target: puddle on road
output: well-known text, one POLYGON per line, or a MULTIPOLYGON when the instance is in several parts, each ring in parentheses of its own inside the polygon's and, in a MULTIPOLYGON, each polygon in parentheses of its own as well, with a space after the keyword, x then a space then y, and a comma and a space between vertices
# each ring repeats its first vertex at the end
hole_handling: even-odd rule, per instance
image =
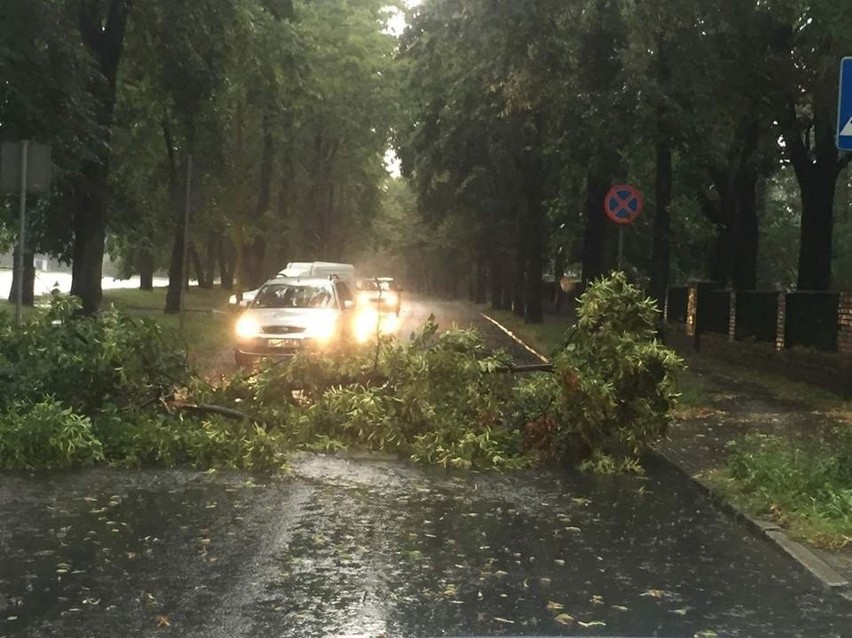
POLYGON ((0 593, 0 635, 76 636, 103 635, 257 636, 602 635, 689 635, 712 628, 721 635, 842 634, 852 623, 852 610, 829 598, 786 560, 709 506, 690 484, 665 468, 652 468, 649 477, 596 477, 535 471, 500 474, 446 471, 391 461, 303 455, 294 463, 291 475, 270 477, 233 473, 96 470, 28 477, 0 476, 0 593))

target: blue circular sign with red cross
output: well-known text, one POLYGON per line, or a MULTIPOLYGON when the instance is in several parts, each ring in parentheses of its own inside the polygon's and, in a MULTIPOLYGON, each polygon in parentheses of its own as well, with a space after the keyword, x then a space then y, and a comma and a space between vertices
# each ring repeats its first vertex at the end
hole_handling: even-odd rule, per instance
POLYGON ((615 185, 607 193, 604 200, 604 210, 607 216, 614 222, 618 224, 630 224, 637 218, 642 211, 644 203, 642 193, 634 187, 629 185, 615 185))

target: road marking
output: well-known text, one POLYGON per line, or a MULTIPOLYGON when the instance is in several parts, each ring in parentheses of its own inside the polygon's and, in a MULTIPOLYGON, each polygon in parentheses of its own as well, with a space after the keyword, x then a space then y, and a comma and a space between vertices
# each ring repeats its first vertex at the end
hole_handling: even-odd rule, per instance
POLYGON ((544 363, 550 363, 549 359, 532 348, 516 335, 494 319, 481 311, 480 315, 496 326, 514 341, 518 344, 525 348, 525 349, 544 363))

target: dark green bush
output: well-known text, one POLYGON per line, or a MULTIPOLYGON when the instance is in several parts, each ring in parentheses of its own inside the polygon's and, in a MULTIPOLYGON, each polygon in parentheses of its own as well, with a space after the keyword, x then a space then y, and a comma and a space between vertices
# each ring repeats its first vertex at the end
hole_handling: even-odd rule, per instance
POLYGON ((682 363, 675 353, 658 342, 655 337, 657 311, 654 303, 628 282, 621 272, 593 283, 580 298, 577 323, 569 330, 564 347, 554 360, 556 377, 560 387, 552 409, 559 426, 556 441, 563 455, 583 459, 613 455, 623 458, 637 455, 665 434, 672 408, 677 397, 674 374, 682 363))
POLYGON ((104 312, 96 319, 75 314, 79 308, 76 298, 54 297, 49 311, 36 315, 19 327, 14 326, 7 316, 0 314, 0 410, 11 401, 37 402, 49 395, 76 412, 92 417, 106 405, 130 405, 154 400, 165 391, 185 382, 188 376, 185 351, 175 339, 169 339, 158 324, 151 319, 131 317, 114 309, 104 312))
POLYGON ((0 416, 0 469, 21 470, 63 468, 81 465, 90 465, 104 460, 103 447, 93 431, 92 424, 88 418, 77 414, 54 399, 49 397, 37 403, 13 403, 0 416))

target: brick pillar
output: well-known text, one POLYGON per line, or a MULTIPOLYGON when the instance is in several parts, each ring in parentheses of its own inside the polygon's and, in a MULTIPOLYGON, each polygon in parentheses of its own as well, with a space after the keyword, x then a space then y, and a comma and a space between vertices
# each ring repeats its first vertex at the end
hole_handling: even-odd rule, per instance
POLYGON ((852 291, 840 292, 838 307, 838 353, 852 356, 852 291))
POLYGON ((786 307, 786 291, 781 291, 778 296, 777 303, 776 332, 776 353, 785 349, 785 329, 786 307))
POLYGON ((730 292, 729 311, 729 315, 728 338, 729 342, 734 342, 736 335, 736 292, 730 292))

